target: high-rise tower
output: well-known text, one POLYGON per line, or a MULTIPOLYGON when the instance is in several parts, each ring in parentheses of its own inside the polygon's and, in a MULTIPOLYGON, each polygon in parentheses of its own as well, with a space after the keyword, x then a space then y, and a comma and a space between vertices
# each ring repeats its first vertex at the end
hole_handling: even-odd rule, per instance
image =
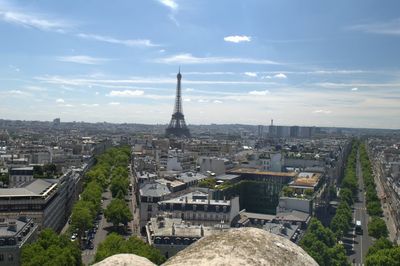
POLYGON ((166 135, 168 136, 185 137, 190 137, 190 133, 189 130, 186 125, 182 108, 181 91, 181 80, 182 76, 179 68, 179 71, 177 75, 177 83, 176 94, 174 112, 173 112, 171 120, 167 129, 166 130, 166 135))

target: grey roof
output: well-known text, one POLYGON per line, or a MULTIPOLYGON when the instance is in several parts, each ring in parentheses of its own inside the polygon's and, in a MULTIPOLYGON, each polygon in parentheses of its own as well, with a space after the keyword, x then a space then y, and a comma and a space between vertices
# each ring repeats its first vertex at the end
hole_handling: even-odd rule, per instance
POLYGON ((167 186, 168 185, 157 183, 159 182, 154 182, 150 183, 147 183, 142 185, 140 189, 140 194, 141 196, 152 197, 161 197, 163 196, 171 193, 167 186))
POLYGON ((288 239, 291 239, 294 235, 299 226, 295 225, 288 224, 282 225, 284 224, 268 223, 268 222, 264 224, 263 227, 264 230, 280 236, 284 237, 288 239))
POLYGON ((297 221, 306 222, 309 217, 309 213, 293 210, 291 211, 277 213, 276 215, 257 213, 245 212, 241 212, 241 215, 243 215, 251 219, 268 220, 272 220, 274 219, 288 221, 297 221))
POLYGON ((12 168, 11 169, 11 170, 15 170, 26 171, 33 171, 33 167, 14 167, 12 168))
POLYGON ((229 181, 240 177, 240 175, 230 174, 222 174, 224 175, 219 175, 214 178, 218 180, 229 181))
POLYGON ((19 220, 11 219, 6 219, 4 223, 5 224, 11 221, 14 222, 15 222, 17 229, 16 227, 16 231, 9 230, 8 226, 0 226, 0 237, 8 237, 17 235, 20 230, 28 223, 24 222, 23 222, 19 220))
POLYGON ((4 188, 0 189, 0 197, 31 196, 42 196, 43 193, 51 188, 57 181, 58 180, 54 180, 50 181, 45 179, 36 179, 26 184, 22 187, 16 188, 4 188))
POLYGON ((207 178, 208 177, 200 173, 184 172, 186 173, 182 173, 176 177, 177 179, 182 181, 186 183, 193 181, 200 180, 207 178))

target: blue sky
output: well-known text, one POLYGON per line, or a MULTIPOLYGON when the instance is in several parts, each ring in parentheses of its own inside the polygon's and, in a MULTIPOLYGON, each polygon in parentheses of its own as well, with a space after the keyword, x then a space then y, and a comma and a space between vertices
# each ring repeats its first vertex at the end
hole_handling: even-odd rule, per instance
POLYGON ((205 0, 89 1, 8 1, 0 0, 0 32, 1 36, 0 55, 0 118, 49 121, 58 116, 64 121, 151 123, 168 123, 173 109, 177 69, 182 66, 183 106, 187 124, 229 123, 266 124, 274 118, 275 124, 388 128, 400 128, 400 1, 329 1, 205 0))

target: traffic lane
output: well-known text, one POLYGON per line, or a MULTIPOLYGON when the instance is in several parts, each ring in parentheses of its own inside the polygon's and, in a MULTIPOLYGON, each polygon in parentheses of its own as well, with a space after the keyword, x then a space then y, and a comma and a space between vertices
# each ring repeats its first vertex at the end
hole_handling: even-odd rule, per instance
MULTIPOLYGON (((83 251, 82 256, 82 262, 86 265, 88 265, 94 261, 94 257, 97 250, 98 245, 105 239, 108 233, 108 231, 104 228, 108 228, 111 224, 107 222, 105 216, 104 218, 104 214, 101 215, 101 220, 99 221, 99 225, 93 240, 92 240, 94 248, 91 250, 87 250, 83 251)), ((107 190, 107 191, 102 194, 103 204, 103 208, 105 209, 110 203, 112 198, 111 193, 111 192, 107 190)))

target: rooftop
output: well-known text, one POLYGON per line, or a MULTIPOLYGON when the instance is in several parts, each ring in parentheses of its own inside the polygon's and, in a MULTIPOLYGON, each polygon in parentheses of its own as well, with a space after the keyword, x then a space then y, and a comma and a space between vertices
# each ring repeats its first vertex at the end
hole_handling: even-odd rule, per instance
POLYGON ((195 237, 202 238, 200 237, 211 235, 229 229, 229 226, 225 224, 219 224, 216 226, 211 226, 193 225, 189 223, 185 222, 179 218, 172 218, 156 217, 158 218, 153 217, 150 220, 149 228, 152 234, 152 237, 163 236, 168 236, 191 237, 195 237))
POLYGON ((296 179, 289 184, 289 186, 294 187, 298 186, 303 187, 315 187, 318 183, 322 175, 320 173, 302 172, 300 173, 299 173, 296 179))
POLYGON ((238 174, 245 174, 264 175, 274 176, 289 177, 296 177, 297 175, 297 173, 293 172, 278 172, 266 171, 262 171, 258 169, 254 168, 236 168, 231 170, 227 173, 238 174))
POLYGON ((141 196, 152 197, 161 197, 165 195, 170 194, 171 192, 168 188, 166 184, 156 183, 158 182, 153 182, 151 183, 143 184, 140 189, 140 194, 141 196))
POLYGON ((208 202, 208 194, 203 192, 197 191, 193 192, 191 192, 174 198, 162 201, 159 203, 176 203, 195 204, 199 204, 208 205, 206 204, 215 205, 224 205, 229 206, 231 201, 227 200, 216 200, 210 199, 208 202))
POLYGON ((23 187, 15 188, 8 188, 0 189, 0 198, 3 197, 40 197, 48 195, 53 189, 57 187, 57 180, 35 179, 33 181, 26 183, 23 187))
POLYGON ((194 181, 198 180, 197 181, 207 178, 208 177, 200 173, 184 172, 186 173, 181 173, 175 177, 183 182, 188 183, 194 181))

